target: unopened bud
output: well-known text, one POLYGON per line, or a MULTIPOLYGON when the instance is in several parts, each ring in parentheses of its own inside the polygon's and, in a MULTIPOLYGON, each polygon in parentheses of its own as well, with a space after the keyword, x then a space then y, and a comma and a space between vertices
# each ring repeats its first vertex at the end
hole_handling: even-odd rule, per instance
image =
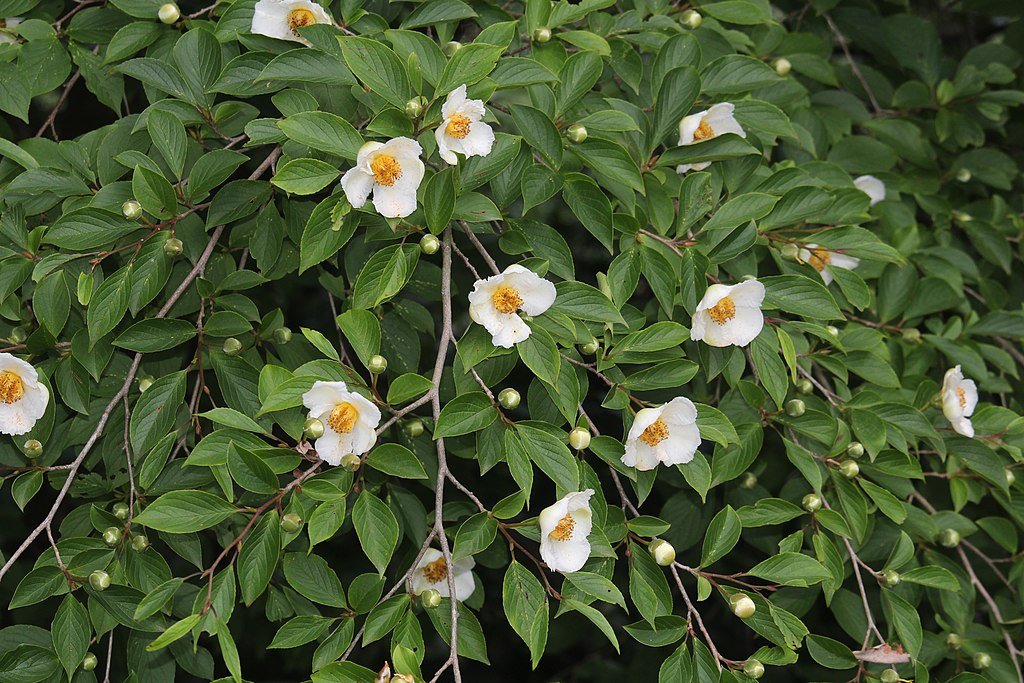
POLYGON ((418 437, 424 433, 425 429, 424 423, 419 419, 415 419, 408 422, 405 426, 405 430, 407 435, 412 438, 418 437))
POLYGON ((422 603, 425 608, 432 609, 438 607, 441 603, 442 597, 438 591, 434 589, 427 589, 420 594, 420 598, 422 603))
POLYGON ((691 29, 696 29, 702 24, 702 15, 695 10, 690 9, 682 13, 680 17, 681 23, 691 29))
POLYGON ((588 136, 588 130, 581 124, 577 123, 571 125, 567 130, 567 138, 574 143, 578 144, 584 142, 588 136))
POLYGON ((238 354, 242 350, 243 346, 241 342, 237 338, 229 337, 224 342, 223 347, 223 351, 226 355, 233 356, 238 354))
POLYGON ((806 404, 800 399, 791 399, 785 403, 785 411, 788 416, 795 418, 802 416, 806 411, 806 404))
POLYGON ((154 381, 151 377, 144 377, 139 382, 139 387, 140 393, 143 393, 151 387, 154 381))
POLYGON ((104 543, 109 546, 116 546, 120 541, 122 536, 122 532, 120 528, 111 526, 107 528, 103 531, 102 536, 104 543))
POLYGON ((792 242, 788 242, 783 244, 779 251, 782 257, 789 260, 798 260, 800 250, 798 245, 792 242))
POLYGON ((112 507, 112 512, 117 519, 124 520, 128 518, 130 510, 129 506, 123 502, 117 502, 112 507))
POLYGON ((826 332, 834 337, 838 337, 840 332, 836 326, 830 325, 826 327, 826 332))
POLYGON ((740 479, 740 484, 742 488, 747 489, 753 489, 758 483, 758 477, 750 471, 743 473, 740 479))
POLYGON ((352 453, 348 453, 341 458, 340 465, 346 469, 351 471, 355 471, 360 468, 361 462, 360 457, 352 453))
POLYGON ((956 178, 959 182, 964 183, 968 182, 972 179, 972 174, 970 170, 966 168, 960 168, 957 173, 956 178))
POLYGON ((95 654, 88 652, 84 657, 82 661, 81 666, 82 670, 88 672, 92 671, 96 668, 98 664, 98 660, 95 654))
POLYGON ((960 635, 952 632, 947 635, 946 642, 947 647, 955 650, 959 650, 962 644, 962 639, 960 635))
POLYGON ((879 677, 880 683, 899 683, 900 679, 898 672, 894 669, 889 668, 882 671, 879 677))
MULTIPOLYGON (((35 439, 30 439, 25 442, 23 446, 25 454, 30 458, 37 458, 43 453, 43 447, 41 442, 35 439)), ((1010 475, 1009 470, 1007 475, 1010 475)))
POLYGON ((172 237, 166 240, 163 246, 163 250, 165 254, 171 257, 175 257, 181 254, 183 250, 183 244, 180 239, 172 237))
POLYGON ((922 335, 920 331, 916 328, 907 328, 902 331, 902 336, 903 340, 909 343, 921 343, 922 335))
POLYGON ((773 67, 778 75, 785 77, 790 73, 792 65, 788 59, 784 58, 778 58, 773 62, 773 67))
POLYGON ((742 669, 744 674, 750 679, 757 680, 763 676, 765 672, 765 667, 761 662, 755 659, 751 659, 744 662, 742 669))
POLYGON ((599 342, 595 339, 594 339, 586 343, 581 346, 581 352, 585 355, 592 355, 596 354, 600 347, 599 342))
POLYGON ((550 41, 552 34, 551 30, 547 27, 538 27, 533 32, 532 37, 534 42, 543 43, 550 41))
POLYGON ((448 57, 453 56, 458 50, 462 48, 462 44, 457 41, 450 41, 445 44, 443 50, 444 54, 448 57))
POLYGON ((954 548, 958 546, 961 540, 961 535, 955 529, 947 528, 940 531, 937 539, 939 544, 948 548, 954 548))
POLYGON ((149 548, 150 542, 147 536, 142 534, 138 534, 132 537, 131 545, 135 551, 141 552, 149 548))
POLYGON ((141 205, 138 201, 132 199, 125 201, 122 205, 122 215, 129 220, 137 220, 142 216, 143 212, 141 205))
POLYGON ((889 587, 894 587, 901 582, 901 576, 896 570, 885 570, 882 575, 883 582, 889 587))
POLYGON ((434 234, 425 234, 420 241, 420 248, 422 252, 427 255, 433 255, 440 249, 440 241, 434 234))
POLYGON ((499 392, 498 399, 500 406, 507 410, 512 410, 519 406, 521 399, 520 393, 516 390, 512 388, 507 388, 499 392))
POLYGON ((746 595, 741 593, 735 593, 730 598, 730 607, 735 615, 742 619, 747 619, 753 616, 756 611, 756 606, 752 599, 746 595))
POLYGON ((804 496, 802 500, 802 507, 807 511, 812 513, 818 511, 822 506, 823 501, 819 495, 815 493, 811 493, 804 496))
POLYGON ((659 566, 670 566, 675 560, 676 556, 676 552, 672 544, 662 539, 654 539, 648 547, 649 552, 659 566))
POLYGON ((1013 486, 1016 480, 1015 473, 1011 470, 1007 469, 1005 473, 1006 480, 1008 486, 1013 486))
POLYGON ((992 662, 991 656, 987 653, 983 652, 974 653, 973 660, 973 664, 976 669, 986 669, 990 667, 992 662))
POLYGON ((845 477, 851 479, 857 477, 860 472, 859 464, 854 460, 845 460, 840 463, 839 468, 840 473, 845 477))
POLYGON ((165 24, 172 24, 178 21, 180 17, 180 11, 178 7, 175 3, 166 3, 161 5, 158 11, 158 15, 161 22, 165 24))
POLYGON ((388 364, 387 359, 381 355, 374 355, 369 360, 367 367, 370 372, 375 375, 378 375, 386 371, 388 364))
POLYGON ((303 425, 303 433, 307 440, 314 440, 323 436, 325 429, 323 422, 316 418, 308 418, 303 425))
POLYGON ((847 447, 846 451, 848 456, 855 458, 859 458, 863 456, 865 452, 864 446, 860 442, 856 441, 852 441, 847 447))
POLYGON ((591 434, 587 429, 579 428, 574 428, 569 435, 569 442, 574 450, 584 450, 588 448, 591 442, 591 434))
POLYGON ((798 392, 805 395, 809 394, 813 392, 813 383, 809 379, 805 378, 801 378, 795 385, 798 392))
POLYGON ((423 106, 418 97, 407 101, 404 106, 404 111, 407 117, 412 118, 417 118, 422 114, 423 106))
POLYGON ((280 523, 281 529, 287 533, 296 533, 302 528, 303 520, 298 514, 288 513, 283 516, 280 523))
POLYGON ((88 578, 90 586, 95 590, 100 591, 106 590, 110 586, 111 580, 109 574, 102 570, 95 570, 90 574, 88 578))
POLYGON ((274 330, 273 336, 276 345, 285 345, 289 343, 293 337, 292 331, 287 327, 282 326, 274 330))

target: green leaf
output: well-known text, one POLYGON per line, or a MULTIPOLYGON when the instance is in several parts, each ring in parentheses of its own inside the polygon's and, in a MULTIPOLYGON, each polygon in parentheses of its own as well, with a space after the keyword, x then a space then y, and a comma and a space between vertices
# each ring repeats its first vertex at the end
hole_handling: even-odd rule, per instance
POLYGON ((177 319, 147 319, 134 324, 118 336, 113 342, 115 346, 142 353, 150 353, 167 350, 180 345, 193 338, 196 334, 196 328, 192 323, 177 319))
POLYGON ((415 454, 407 448, 398 444, 388 443, 377 446, 366 458, 365 464, 383 473, 407 479, 426 479, 427 475, 422 464, 415 454))
POLYGON ((831 573, 816 560, 806 555, 794 552, 782 552, 760 563, 747 573, 771 582, 785 585, 806 587, 831 578, 831 573))
POLYGON ((136 452, 147 452, 177 424, 176 414, 184 399, 187 373, 183 371, 157 379, 139 398, 132 412, 129 429, 131 445, 136 452))
POLYGON ((236 507, 218 496, 199 490, 181 490, 165 493, 150 504, 134 519, 137 523, 156 530, 174 534, 183 534, 202 530, 214 526, 236 512, 236 507))
POLYGON ((117 326, 127 311, 131 289, 131 281, 132 267, 130 264, 117 271, 105 280, 93 293, 89 304, 87 320, 91 347, 103 337, 117 326))
MULTIPOLYGON (((339 608, 346 606, 342 585, 335 571, 328 566, 327 561, 315 554, 297 553, 286 553, 283 564, 284 572, 289 585, 306 598, 316 603, 339 608)), ((355 508, 359 508, 358 501, 355 508)))
POLYGON ((444 406, 439 415, 434 432, 434 438, 457 436, 481 430, 493 422, 497 417, 497 410, 485 394, 481 392, 470 392, 456 397, 444 406))
POLYGON ((828 290, 819 282, 806 277, 794 275, 767 276, 760 279, 766 290, 764 307, 777 309, 813 320, 829 320, 843 318, 842 314, 828 290))
POLYGON ((478 43, 474 43, 457 50, 446 65, 436 86, 436 93, 445 95, 461 85, 472 86, 489 74, 504 51, 504 46, 500 46, 478 43))
POLYGON ((370 309, 391 298, 403 289, 411 277, 418 261, 420 252, 418 246, 406 244, 390 246, 375 252, 366 263, 355 280, 352 302, 353 308, 362 309, 370 309))
POLYGON ((493 541, 497 532, 497 521, 484 511, 470 517, 460 526, 455 538, 455 544, 452 554, 453 560, 463 559, 484 551, 493 541))
POLYGON ((325 162, 316 159, 302 158, 290 160, 279 169, 271 181, 276 186, 291 194, 302 195, 315 194, 339 177, 340 171, 335 167, 325 162))
POLYGON ((374 495, 365 490, 359 496, 354 506, 352 516, 357 535, 364 551, 382 576, 397 546, 399 529, 393 513, 387 505, 374 495))
POLYGON ((562 141, 558 130, 547 114, 530 106, 512 104, 510 108, 511 115, 523 139, 545 159, 549 166, 556 170, 561 166, 562 156, 562 141))
POLYGON ((625 599, 620 591, 611 580, 599 574, 582 571, 565 573, 566 580, 582 592, 599 600, 620 606, 623 610, 627 609, 625 599))
POLYGON ((336 155, 349 160, 355 160, 358 152, 363 143, 362 137, 348 121, 334 114, 317 111, 307 111, 293 114, 276 123, 289 139, 316 150, 336 155))
POLYGON ((54 649, 69 679, 82 661, 88 651, 92 631, 88 612, 76 598, 69 594, 64 599, 55 613, 51 627, 51 635, 54 649))
POLYGON ((157 651, 171 644, 187 634, 196 626, 203 616, 195 613, 176 622, 167 628, 161 635, 156 638, 145 647, 148 652, 157 651))
POLYGON ((404 64, 395 52, 379 42, 358 36, 339 36, 343 55, 346 63, 353 73, 373 92, 384 98, 388 102, 401 110, 412 95, 412 90, 404 64))
POLYGON ((549 310, 562 313, 572 318, 594 322, 615 323, 624 323, 620 313, 612 302, 599 290, 584 283, 573 281, 565 281, 557 284, 555 302, 549 310))
POLYGON ((701 566, 706 567, 723 557, 734 548, 740 537, 742 526, 740 519, 732 507, 728 505, 717 513, 710 523, 704 540, 701 558, 701 566))

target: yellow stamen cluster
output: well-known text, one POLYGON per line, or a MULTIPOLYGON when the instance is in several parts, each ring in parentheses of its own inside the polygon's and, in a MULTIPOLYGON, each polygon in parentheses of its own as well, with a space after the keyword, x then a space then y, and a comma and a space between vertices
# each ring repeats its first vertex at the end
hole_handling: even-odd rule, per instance
POLYGON ((695 142, 711 138, 715 136, 715 132, 711 126, 707 123, 706 119, 702 119, 698 127, 694 132, 693 139, 695 142))
POLYGON ((431 583, 437 583, 447 578, 447 566, 443 557, 425 565, 422 569, 424 577, 431 583))
POLYGON ((387 154, 378 154, 371 162, 370 166, 376 183, 388 187, 393 186, 402 175, 402 170, 401 166, 395 157, 387 154))
POLYGON ((492 301, 497 311, 503 314, 510 314, 519 310, 524 302, 522 297, 516 289, 506 286, 501 286, 492 295, 492 301))
POLYGON ((736 305, 728 296, 720 300, 716 305, 708 309, 707 312, 712 321, 719 325, 723 325, 734 318, 736 314, 736 305))
POLYGON ((300 8, 291 11, 288 16, 288 24, 294 34, 298 36, 298 29, 304 27, 310 26, 316 23, 316 18, 312 11, 300 8))
POLYGON ((831 255, 826 249, 820 248, 811 250, 811 254, 807 261, 814 269, 820 272, 824 270, 827 266, 831 264, 831 255))
POLYGON ((549 534, 550 538, 557 541, 567 541, 572 538, 576 522, 570 514, 566 514, 557 524, 553 530, 549 534))
POLYGON ((669 435, 669 429, 667 424, 660 416, 656 421, 647 427, 639 437, 639 440, 651 447, 653 447, 665 440, 669 435))
POLYGON ((955 390, 958 400, 961 409, 966 409, 967 399, 965 390, 958 386, 955 390))
POLYGON ((341 434, 351 432, 359 415, 358 409, 350 403, 345 402, 337 404, 330 414, 327 420, 328 426, 336 433, 341 434))
POLYGON ((8 370, 0 373, 0 402, 7 404, 11 404, 21 399, 24 393, 24 385, 20 377, 17 373, 8 370))
POLYGON ((468 136, 472 122, 470 118, 461 114, 455 114, 450 117, 446 126, 445 130, 448 135, 457 139, 463 139, 468 136))

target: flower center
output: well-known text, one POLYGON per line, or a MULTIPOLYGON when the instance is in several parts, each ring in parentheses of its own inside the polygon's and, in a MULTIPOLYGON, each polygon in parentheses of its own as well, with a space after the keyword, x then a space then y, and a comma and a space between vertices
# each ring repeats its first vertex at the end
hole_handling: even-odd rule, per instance
POLYGON ((447 566, 442 556, 433 562, 429 563, 422 568, 423 575, 431 583, 437 583, 447 578, 447 566))
POLYGON ((711 138, 715 136, 715 132, 711 126, 707 123, 706 118, 703 117, 698 127, 694 132, 693 138, 695 142, 711 138))
POLYGON ((335 432, 341 434, 346 434, 351 432, 359 415, 357 408, 353 404, 346 402, 337 404, 329 415, 327 422, 328 426, 335 432))
POLYGON ((312 11, 300 8, 292 10, 288 16, 288 24, 294 34, 298 36, 298 29, 304 27, 310 26, 316 23, 316 18, 312 11))
POLYGON ((669 429, 667 424, 662 418, 658 418, 657 420, 646 428, 639 437, 641 441, 651 447, 653 447, 665 440, 669 435, 669 429))
POLYGON ((567 541, 572 538, 576 522, 570 514, 566 514, 557 524, 553 530, 549 534, 550 538, 557 541, 567 541))
POLYGON ((492 301, 497 311, 504 314, 510 314, 520 309, 523 303, 523 299, 517 290, 511 287, 503 286, 497 289, 492 295, 492 301))
POLYGON ((449 119, 445 129, 447 134, 454 138, 461 139, 467 137, 470 131, 470 127, 472 122, 469 117, 461 114, 454 114, 449 119))
POLYGON ((958 386, 955 390, 958 400, 961 409, 965 409, 967 402, 966 393, 964 389, 958 386))
POLYGON ((719 301, 716 305, 706 311, 713 322, 719 325, 723 325, 734 318, 736 314, 736 308, 735 304, 728 296, 719 301))
POLYGON ((817 248, 812 250, 808 262, 814 269, 820 272, 824 270, 831 262, 831 256, 827 250, 822 248, 817 248))
POLYGON ((402 176, 402 170, 401 166, 395 157, 388 154, 379 154, 373 160, 370 165, 376 183, 382 185, 390 187, 402 176))
POLYGON ((8 370, 0 373, 0 402, 7 404, 11 404, 21 399, 24 393, 24 385, 20 377, 17 373, 8 370))

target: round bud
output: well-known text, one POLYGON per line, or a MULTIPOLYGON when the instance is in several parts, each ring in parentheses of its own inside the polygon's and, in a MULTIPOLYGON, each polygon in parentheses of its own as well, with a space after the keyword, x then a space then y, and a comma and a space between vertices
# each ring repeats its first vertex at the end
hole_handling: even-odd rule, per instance
POLYGON ((112 526, 105 529, 102 534, 104 543, 109 546, 115 546, 120 542, 122 535, 121 529, 117 527, 112 526))
POLYGON ((973 216, 965 212, 957 211, 953 211, 952 215, 954 219, 961 223, 965 223, 973 220, 973 216))
POLYGON ((789 260, 796 260, 799 256, 799 252, 800 250, 798 245, 791 242, 787 242, 779 250, 782 257, 789 260))
POLYGON ((139 387, 140 393, 143 393, 151 387, 154 381, 151 377, 144 377, 139 382, 139 387))
POLYGON ((95 654, 88 652, 83 659, 81 665, 82 670, 87 672, 92 671, 96 668, 98 664, 98 660, 95 654))
POLYGON ((954 548, 958 546, 961 540, 960 534, 955 529, 947 528, 941 531, 938 536, 938 543, 943 546, 949 548, 954 548))
POLYGON ((683 25, 691 29, 696 29, 702 24, 702 15, 695 10, 687 10, 681 14, 680 18, 683 25))
POLYGON ((457 41, 448 41, 443 48, 444 54, 448 57, 453 56, 458 50, 462 48, 462 44, 457 41))
POLYGON ((901 577, 897 571, 893 570, 885 570, 882 575, 883 582, 889 587, 894 587, 900 583, 901 577))
POLYGON ((820 496, 815 493, 809 493, 802 498, 802 507, 807 511, 812 513, 821 509, 823 502, 820 496))
POLYGON ((795 385, 798 392, 805 395, 812 393, 814 388, 812 383, 809 379, 805 378, 801 378, 795 385))
POLYGON ((133 199, 125 201, 122 205, 122 213, 125 218, 129 220, 138 220, 143 214, 143 210, 139 202, 133 199))
POLYGON ((596 354, 600 347, 599 342, 595 339, 594 339, 586 343, 581 346, 581 352, 585 355, 592 355, 596 354))
POLYGON ((659 566, 670 566, 675 560, 676 556, 676 552, 672 544, 662 539, 654 539, 648 547, 649 552, 659 566))
POLYGON ((296 533, 302 528, 303 520, 299 515, 292 513, 288 513, 283 516, 280 523, 281 529, 287 533, 296 533))
POLYGON ((973 660, 973 664, 976 669, 986 669, 990 667, 992 662, 991 656, 987 653, 983 652, 974 653, 973 660))
POLYGON ((419 595, 424 608, 433 609, 437 607, 441 604, 442 597, 438 591, 434 589, 426 589, 419 595))
POLYGON ((838 337, 840 332, 838 328, 832 325, 826 326, 826 332, 834 337, 838 337))
POLYGON ((512 410, 519 406, 521 399, 520 393, 516 390, 512 388, 504 388, 498 395, 498 400, 501 407, 508 410, 512 410))
POLYGON ((19 344, 24 343, 27 339, 28 335, 24 327, 15 327, 11 330, 9 338, 13 343, 19 344))
POLYGON ((743 672, 748 678, 756 680, 760 679, 765 674, 765 667, 761 662, 755 659, 751 659, 744 662, 742 668, 743 672))
POLYGON ((847 447, 846 451, 848 456, 855 458, 859 458, 863 456, 865 452, 864 446, 860 442, 856 441, 852 441, 847 447))
POLYGON ((1006 469, 1005 475, 1008 486, 1013 486, 1016 480, 1015 474, 1012 470, 1006 469))
POLYGON ((543 43, 550 41, 552 34, 551 30, 547 27, 538 27, 533 31, 532 38, 534 42, 543 43))
POLYGON ((795 418, 802 416, 806 411, 806 404, 800 399, 791 399, 785 403, 785 411, 788 416, 795 418))
POLYGON ((758 477, 750 471, 743 473, 740 479, 740 484, 742 488, 747 489, 753 489, 758 483, 758 477))
POLYGON ((166 3, 161 5, 158 11, 158 15, 161 22, 165 24, 172 24, 178 21, 180 17, 180 11, 178 7, 175 3, 166 3))
POLYGON ((129 506, 123 502, 117 502, 112 507, 112 512, 117 519, 124 520, 128 518, 130 510, 129 506))
POLYGON ((756 611, 756 606, 752 599, 746 595, 741 593, 735 593, 730 598, 730 606, 734 614, 741 619, 747 619, 753 616, 756 611))
POLYGON ((292 331, 287 327, 282 326, 274 330, 273 336, 276 345, 284 345, 289 343, 293 336, 292 331))
POLYGON ((790 73, 792 65, 788 59, 784 58, 779 58, 774 61, 773 66, 777 74, 784 77, 790 73))
POLYGON ((108 588, 111 583, 111 579, 108 573, 102 570, 95 570, 90 574, 88 578, 90 586, 95 590, 102 591, 108 588))
POLYGON ((855 478, 859 475, 860 471, 859 465, 856 461, 851 459, 842 461, 839 466, 839 470, 843 476, 849 479, 855 478))
POLYGON ((419 419, 414 419, 405 424, 405 430, 407 435, 412 438, 418 437, 424 433, 425 429, 424 423, 419 419))
POLYGON ((307 440, 314 440, 320 438, 325 433, 325 427, 322 421, 316 418, 308 418, 303 425, 303 433, 307 440))
POLYGON ((230 337, 225 340, 222 348, 225 354, 231 356, 237 355, 243 348, 242 342, 233 337, 230 337))
POLYGON ((433 255, 440 249, 440 241, 434 234, 425 234, 420 241, 420 248, 422 252, 427 255, 433 255))
POLYGON ((423 106, 419 99, 420 98, 414 98, 407 101, 404 106, 404 111, 407 117, 412 118, 417 118, 422 114, 423 106))
POLYGON ((909 343, 920 343, 922 339, 921 331, 916 328, 907 328, 902 331, 902 336, 903 340, 909 343))
POLYGON ((171 257, 179 256, 183 250, 183 244, 181 240, 174 237, 167 239, 163 246, 163 250, 165 254, 171 257))
POLYGON ((138 534, 132 537, 131 544, 134 550, 140 552, 145 550, 150 546, 150 542, 147 536, 142 534, 138 534))
POLYGON ((340 465, 346 469, 351 471, 355 471, 360 467, 361 463, 360 457, 352 453, 348 453, 341 458, 340 465))
POLYGON ((962 644, 962 639, 960 635, 956 633, 949 633, 946 639, 946 643, 947 647, 955 650, 959 650, 962 644))
POLYGON ((381 355, 374 355, 369 360, 367 367, 370 372, 375 375, 379 375, 386 371, 388 364, 387 359, 381 355))
POLYGON ((588 130, 581 124, 577 123, 571 125, 567 130, 567 138, 574 143, 578 144, 584 142, 588 136, 588 130))
POLYGON ((879 677, 880 683, 898 683, 900 679, 898 672, 894 669, 886 669, 881 672, 879 677))
MULTIPOLYGON (((23 447, 26 455, 30 458, 37 458, 43 453, 43 447, 41 442, 35 439, 30 439, 24 442, 23 447)), ((1008 478, 1013 475, 1008 470, 1007 472, 1008 478)))
POLYGON ((569 434, 569 442, 573 449, 578 450, 584 450, 588 448, 591 442, 591 434, 589 430, 582 428, 574 428, 569 434))
POLYGON ((960 183, 965 183, 971 180, 972 174, 970 170, 966 168, 961 168, 957 173, 956 178, 960 183))

